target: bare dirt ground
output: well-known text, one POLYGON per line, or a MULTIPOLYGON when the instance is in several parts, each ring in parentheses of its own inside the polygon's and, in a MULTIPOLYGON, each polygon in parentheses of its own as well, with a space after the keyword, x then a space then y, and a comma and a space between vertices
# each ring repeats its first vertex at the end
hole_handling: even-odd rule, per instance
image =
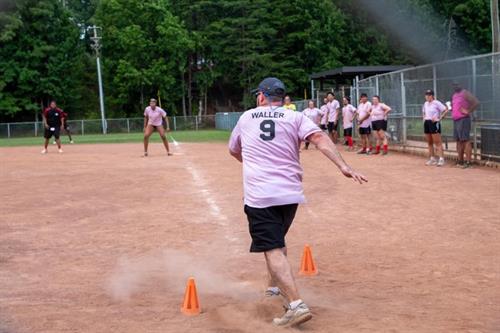
MULTIPOLYGON (((140 158, 141 144, 66 146, 63 154, 39 155, 39 147, 0 148, 0 332, 276 332, 269 322, 283 311, 279 299, 263 299, 265 267, 262 255, 247 253, 250 241, 242 208, 241 166, 229 157, 225 144, 181 144, 175 156, 167 158, 159 144, 152 144, 150 158, 140 158), (195 318, 181 315, 180 310, 186 281, 191 274, 196 279, 203 313, 195 318)), ((500 332, 500 172, 479 168, 464 170, 447 167, 425 167, 423 158, 394 154, 387 156, 362 156, 344 152, 349 163, 366 174, 370 182, 362 186, 344 178, 315 149, 302 153, 305 191, 310 203, 301 206, 288 237, 289 257, 294 270, 298 271, 304 243, 310 244, 320 275, 297 278, 303 297, 316 316, 299 330, 307 332, 500 332)))

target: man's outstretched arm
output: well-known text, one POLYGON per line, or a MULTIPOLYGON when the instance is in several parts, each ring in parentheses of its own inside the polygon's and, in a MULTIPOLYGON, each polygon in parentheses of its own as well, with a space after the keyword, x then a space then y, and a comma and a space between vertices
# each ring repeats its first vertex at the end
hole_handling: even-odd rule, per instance
POLYGON ((366 177, 359 173, 355 171, 349 166, 345 162, 335 146, 328 136, 323 132, 315 132, 307 137, 307 140, 316 145, 319 150, 335 164, 346 177, 351 178, 355 181, 361 184, 368 181, 366 177))

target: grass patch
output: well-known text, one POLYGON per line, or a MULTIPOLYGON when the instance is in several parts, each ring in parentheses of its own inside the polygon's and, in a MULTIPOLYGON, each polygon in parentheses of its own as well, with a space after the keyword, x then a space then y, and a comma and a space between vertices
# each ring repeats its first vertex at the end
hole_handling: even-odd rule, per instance
MULTIPOLYGON (((200 130, 198 131, 180 131, 172 132, 168 134, 169 141, 172 141, 172 137, 179 142, 223 142, 228 140, 230 135, 230 131, 210 130, 200 130)), ((143 141, 143 133, 122 133, 118 134, 110 134, 104 135, 100 134, 94 135, 74 135, 73 138, 76 144, 82 144, 138 143, 143 141)), ((26 137, 24 138, 20 138, 0 139, 0 147, 32 146, 43 145, 43 137, 26 137)), ((161 142, 159 135, 154 132, 149 142, 161 142)), ((69 139, 65 134, 61 134, 61 139, 63 144, 69 144, 69 139)))

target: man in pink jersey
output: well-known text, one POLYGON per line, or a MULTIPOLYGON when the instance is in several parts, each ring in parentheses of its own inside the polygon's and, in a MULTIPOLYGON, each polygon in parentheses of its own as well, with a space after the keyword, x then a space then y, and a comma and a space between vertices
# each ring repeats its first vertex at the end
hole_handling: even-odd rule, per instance
POLYGON ((383 144, 383 155, 386 155, 388 152, 388 141, 387 137, 385 133, 387 130, 387 116, 391 109, 390 107, 380 101, 380 97, 376 94, 372 99, 372 104, 370 120, 371 120, 371 126, 376 138, 376 149, 375 154, 380 154, 381 144, 383 144))
POLYGON ((322 113, 322 116, 320 122, 320 128, 324 131, 328 130, 327 129, 328 117, 328 99, 326 98, 323 99, 323 104, 320 109, 322 113))
POLYGON ((165 134, 165 129, 163 126, 163 120, 165 120, 166 126, 166 132, 170 131, 169 125, 169 121, 166 112, 162 109, 156 105, 156 100, 151 98, 150 105, 144 110, 144 157, 148 157, 148 149, 149 139, 153 132, 157 130, 162 140, 168 156, 173 155, 170 153, 168 141, 165 134))
POLYGON ((327 97, 328 102, 327 105, 328 119, 328 123, 327 128, 332 141, 336 144, 338 135, 337 133, 339 116, 340 106, 338 100, 336 100, 335 96, 332 92, 328 92, 327 97))
POLYGON ((458 161, 457 166, 465 169, 471 167, 472 146, 470 141, 471 119, 471 115, 479 105, 479 100, 468 91, 462 88, 458 82, 453 82, 454 93, 452 96, 452 118, 454 122, 454 137, 457 142, 458 161), (465 155, 465 162, 464 159, 464 153, 465 155))
MULTIPOLYGON (((319 109, 315 107, 315 102, 311 99, 308 103, 308 108, 306 108, 303 112, 304 115, 312 121, 319 126, 322 116, 322 111, 319 109)), ((307 151, 310 144, 310 143, 311 142, 307 141, 305 143, 305 148, 307 151)))
POLYGON ((308 307, 301 299, 286 254, 285 236, 291 225, 299 204, 305 201, 302 185, 302 170, 299 159, 299 142, 307 140, 311 142, 340 169, 342 173, 360 183, 367 181, 365 177, 351 169, 344 161, 327 135, 320 130, 317 125, 301 113, 292 111, 282 107, 285 94, 285 85, 277 78, 265 78, 256 89, 257 101, 257 108, 246 111, 240 118, 232 133, 229 144, 230 154, 243 164, 244 200, 244 209, 248 219, 252 241, 250 252, 264 252, 270 279, 266 295, 282 295, 288 303, 285 314, 280 318, 274 318, 273 323, 279 326, 295 326, 311 319, 312 315, 308 307))
POLYGON ((360 102, 357 109, 358 113, 359 132, 361 139, 362 149, 357 154, 371 154, 371 145, 370 141, 371 129, 371 122, 370 118, 371 114, 371 109, 372 105, 368 100, 368 96, 363 93, 360 97, 360 102))
POLYGON ((353 131, 353 123, 354 117, 357 111, 355 107, 351 103, 350 97, 346 96, 343 99, 342 117, 343 117, 344 138, 347 142, 348 146, 348 150, 351 151, 354 149, 352 136, 353 134, 352 129, 353 131))

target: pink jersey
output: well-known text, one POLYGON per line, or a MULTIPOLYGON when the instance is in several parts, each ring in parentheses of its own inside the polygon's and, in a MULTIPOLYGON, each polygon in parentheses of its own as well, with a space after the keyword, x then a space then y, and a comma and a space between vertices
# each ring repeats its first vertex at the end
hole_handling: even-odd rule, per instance
POLYGON ((143 115, 148 117, 148 125, 155 126, 162 126, 162 120, 167 114, 165 111, 157 106, 154 110, 149 106, 145 109, 144 113, 145 114, 143 115))
POLYGON ((316 108, 306 108, 302 113, 316 124, 319 124, 322 116, 322 112, 320 109, 316 108))
POLYGON ((344 129, 351 128, 353 127, 353 123, 354 115, 356 111, 356 109, 353 105, 349 104, 342 108, 343 123, 343 127, 344 129))
POLYGON ((328 122, 335 122, 336 119, 338 114, 338 110, 340 107, 340 105, 338 101, 337 100, 333 100, 332 102, 327 103, 328 113, 328 122))
MULTIPOLYGON (((368 100, 366 103, 361 103, 359 104, 357 109, 358 111, 358 119, 361 119, 365 117, 371 110, 372 105, 371 104, 368 100)), ((359 127, 361 127, 365 128, 370 127, 371 123, 370 116, 368 116, 364 121, 359 124, 359 127)))
POLYGON ((379 103, 377 104, 372 104, 371 110, 372 110, 370 118, 372 122, 375 121, 381 120, 385 120, 387 119, 384 109, 389 108, 383 103, 379 103))
POLYGON ((320 123, 322 125, 326 125, 327 123, 328 112, 328 108, 327 104, 325 104, 319 109, 322 111, 322 115, 320 123))
POLYGON ((470 115, 466 114, 465 114, 460 111, 462 108, 468 110, 470 106, 470 105, 466 98, 467 91, 464 89, 457 93, 454 93, 452 97, 452 116, 453 120, 457 120, 468 117, 470 115))
POLYGON ((246 111, 240 118, 232 133, 229 143, 230 152, 242 154, 243 164, 244 202, 250 207, 259 208, 305 202, 302 185, 302 170, 299 158, 299 143, 304 140, 310 135, 321 130, 308 118, 304 114, 279 107, 262 106, 246 111))
POLYGON ((433 100, 432 102, 425 102, 422 109, 424 120, 434 120, 438 121, 442 112, 446 111, 446 106, 441 103, 441 102, 437 100, 433 100))

